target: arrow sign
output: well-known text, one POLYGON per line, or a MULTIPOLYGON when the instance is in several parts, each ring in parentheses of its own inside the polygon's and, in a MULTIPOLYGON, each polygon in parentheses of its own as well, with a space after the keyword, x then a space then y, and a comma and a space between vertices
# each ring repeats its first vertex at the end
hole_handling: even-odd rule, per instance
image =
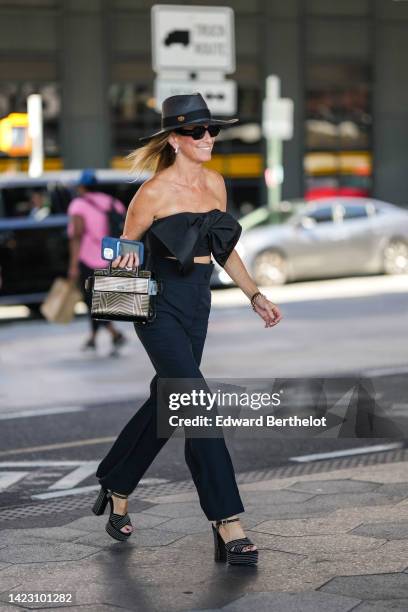
POLYGON ((160 112, 163 100, 168 97, 173 95, 188 94, 196 92, 200 92, 206 101, 211 112, 216 115, 233 115, 236 111, 236 82, 231 80, 220 81, 188 80, 172 80, 161 78, 156 78, 154 84, 155 94, 156 110, 160 112))

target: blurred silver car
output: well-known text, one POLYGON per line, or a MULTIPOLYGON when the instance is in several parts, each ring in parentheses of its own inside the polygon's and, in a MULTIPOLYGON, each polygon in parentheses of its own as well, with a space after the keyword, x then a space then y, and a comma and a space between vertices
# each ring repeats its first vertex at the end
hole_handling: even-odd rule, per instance
MULTIPOLYGON (((392 204, 373 199, 352 197, 333 197, 309 202, 300 207, 281 224, 271 224, 271 212, 265 206, 239 219, 244 230, 238 243, 237 250, 249 272, 259 286, 277 285, 296 280, 307 279, 317 279, 374 273, 399 274, 408 274, 408 211, 392 204), (251 217, 251 222, 247 224, 247 217, 251 217)), ((225 271, 216 263, 211 281, 213 286, 234 284, 225 271)))

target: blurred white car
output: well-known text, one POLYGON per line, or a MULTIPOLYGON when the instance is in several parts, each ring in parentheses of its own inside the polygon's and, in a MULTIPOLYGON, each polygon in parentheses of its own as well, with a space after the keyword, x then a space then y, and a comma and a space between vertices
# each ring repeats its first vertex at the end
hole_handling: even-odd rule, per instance
MULTIPOLYGON (((258 218, 252 228, 246 230, 248 215, 238 220, 244 228, 236 248, 248 271, 258 286, 277 285, 300 279, 317 279, 365 274, 408 274, 408 211, 392 204, 368 198, 346 197, 332 197, 309 202, 300 207, 281 224, 271 224, 271 212, 265 206, 249 214, 258 218)), ((211 280, 212 286, 233 285, 232 281, 224 269, 216 263, 211 280)))

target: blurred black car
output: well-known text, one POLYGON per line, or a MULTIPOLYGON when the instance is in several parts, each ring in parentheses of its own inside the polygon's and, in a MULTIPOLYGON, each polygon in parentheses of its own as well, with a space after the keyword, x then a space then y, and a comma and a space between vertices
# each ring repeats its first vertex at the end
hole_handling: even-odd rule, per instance
MULTIPOLYGON (((43 300, 54 279, 59 276, 66 276, 69 256, 67 229, 68 222, 67 209, 70 202, 76 195, 75 185, 80 175, 79 171, 45 172, 40 178, 31 178, 23 173, 0 176, 0 304, 24 304, 36 311, 43 300)), ((98 170, 96 173, 101 190, 118 198, 127 206, 140 185, 146 177, 142 177, 132 183, 127 173, 113 170, 98 170)))

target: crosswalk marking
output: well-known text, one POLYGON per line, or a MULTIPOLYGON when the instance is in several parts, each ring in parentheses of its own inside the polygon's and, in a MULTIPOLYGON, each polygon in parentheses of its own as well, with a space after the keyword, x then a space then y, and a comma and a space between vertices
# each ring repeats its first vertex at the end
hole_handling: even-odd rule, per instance
MULTIPOLYGON (((28 476, 26 487, 38 486, 40 484, 44 485, 49 484, 52 478, 58 477, 57 481, 48 487, 51 490, 55 490, 58 492, 53 496, 59 496, 60 491, 71 490, 82 481, 96 472, 99 461, 69 461, 47 460, 35 460, 31 461, 0 461, 0 470, 3 468, 16 468, 16 470, 0 471, 0 493, 9 487, 28 476), (63 476, 61 472, 54 469, 59 467, 64 468, 76 468, 63 476), (44 474, 43 470, 38 471, 32 468, 50 468, 44 474), (22 468, 31 468, 31 471, 22 471, 22 468), (36 473, 40 478, 39 482, 35 481, 36 473)), ((99 488, 98 484, 95 488, 99 488)))
POLYGON ((11 412, 0 413, 0 420, 10 420, 20 418, 34 417, 46 415, 62 414, 75 412, 84 411, 84 408, 79 406, 74 406, 70 407, 46 408, 37 409, 23 410, 11 412))
POLYGON ((73 489, 75 486, 88 477, 94 474, 100 462, 96 461, 94 462, 89 462, 88 464, 79 466, 74 470, 60 479, 49 487, 48 488, 49 491, 54 490, 73 489))
MULTIPOLYGON (((95 484, 97 485, 92 485, 67 489, 49 490, 54 487, 49 487, 48 491, 44 493, 35 494, 31 496, 31 499, 36 500, 41 500, 54 499, 56 498, 82 494, 97 491, 100 489, 100 484, 95 484)), ((154 483, 151 481, 158 481, 154 484, 159 484, 168 483, 169 481, 165 479, 158 479, 150 478, 148 479, 142 479, 139 483, 139 485, 149 485, 154 483)), ((70 474, 66 477, 68 478, 71 476, 70 474)))
MULTIPOLYGON (((38 485, 44 485, 44 491, 30 496, 34 500, 44 500, 97 491, 101 488, 99 483, 87 486, 77 486, 91 476, 95 476, 99 461, 64 461, 42 460, 34 460, 32 461, 18 461, 14 462, 6 461, 0 462, 0 492, 27 477, 24 485, 26 490, 31 489, 38 490, 38 485), (52 469, 57 467, 66 468, 74 468, 64 475, 62 470, 52 469), (15 470, 1 471, 1 468, 16 468, 15 470), (49 468, 48 470, 36 470, 32 468, 49 468), (52 483, 52 477, 58 477, 57 481, 52 483), (24 472, 21 468, 30 468, 32 469, 24 472)), ((140 479, 139 486, 149 486, 168 483, 168 479, 148 477, 140 479)))
POLYGON ((169 480, 168 479, 152 477, 146 477, 148 478, 143 478, 139 481, 138 486, 141 485, 148 485, 165 484, 169 482, 169 480))
POLYGON ((62 490, 56 491, 52 491, 44 493, 36 494, 31 496, 31 499, 36 499, 43 500, 61 497, 72 495, 77 495, 90 492, 96 491, 100 489, 100 485, 91 485, 89 486, 80 487, 73 489, 62 490))
POLYGON ((83 461, 68 461, 48 460, 34 460, 32 461, 17 461, 13 462, 7 461, 0 461, 0 467, 54 467, 77 466, 95 462, 83 461))
POLYGON ((11 471, 13 472, 7 471, 9 472, 0 472, 0 491, 3 491, 20 480, 26 476, 30 472, 16 471, 11 471))
POLYGON ((30 452, 36 452, 52 450, 59 450, 65 448, 73 448, 78 446, 82 447, 88 445, 97 445, 115 441, 116 437, 102 437, 104 438, 99 438, 80 440, 73 441, 64 443, 60 443, 54 444, 31 447, 12 449, 5 451, 0 451, 0 456, 15 454, 26 454, 30 452))
POLYGON ((292 461, 301 462, 305 462, 349 456, 378 452, 383 452, 403 447, 403 442, 397 442, 395 443, 383 444, 361 447, 357 447, 335 451, 316 453, 300 456, 296 456, 288 458, 292 461))

